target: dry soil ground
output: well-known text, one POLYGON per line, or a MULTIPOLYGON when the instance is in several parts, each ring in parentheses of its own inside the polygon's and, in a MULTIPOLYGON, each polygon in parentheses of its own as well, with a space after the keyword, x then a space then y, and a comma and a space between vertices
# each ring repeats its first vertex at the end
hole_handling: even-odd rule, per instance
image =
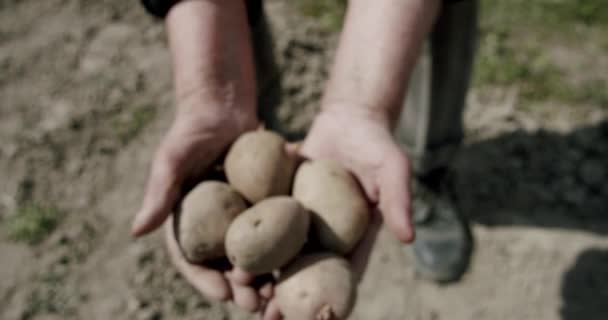
MULTIPOLYGON (((167 260, 158 234, 135 242, 128 236, 129 221, 138 207, 151 155, 172 117, 171 82, 162 25, 146 16, 135 1, 45 0, 0 0, 0 319, 249 319, 236 308, 208 301, 196 294, 176 273, 167 260), (14 240, 15 235, 32 242, 47 228, 51 233, 34 245, 14 240)), ((405 251, 386 232, 382 232, 371 259, 370 269, 360 286, 359 300, 352 319, 468 320, 473 319, 608 319, 608 107, 605 102, 582 104, 544 102, 522 109, 517 85, 472 89, 466 116, 467 142, 453 165, 452 191, 460 207, 473 218, 476 247, 471 269, 459 283, 443 286, 417 280, 405 251)), ((314 21, 300 16, 284 1, 268 1, 267 8, 276 37, 276 53, 283 78, 283 99, 276 113, 285 130, 294 133, 306 128, 316 107, 336 36, 322 31, 314 21)), ((583 70, 606 78, 608 59, 593 46, 579 47, 566 44, 553 48, 553 59, 575 66, 592 61, 595 68, 583 70)))

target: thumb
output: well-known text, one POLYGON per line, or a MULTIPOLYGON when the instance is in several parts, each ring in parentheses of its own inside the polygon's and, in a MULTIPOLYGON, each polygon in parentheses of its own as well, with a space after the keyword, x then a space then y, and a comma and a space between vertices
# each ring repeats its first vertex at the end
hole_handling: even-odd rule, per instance
POLYGON ((167 152, 161 147, 157 153, 152 165, 141 209, 139 210, 134 219, 131 230, 132 235, 137 237, 152 231, 160 226, 171 212, 179 196, 181 181, 177 172, 177 161, 167 152))
POLYGON ((379 195, 380 193, 379 206, 380 210, 388 227, 399 240, 406 243, 412 242, 415 236, 411 216, 410 172, 409 159, 400 151, 389 157, 384 165, 379 171, 378 179, 379 195))

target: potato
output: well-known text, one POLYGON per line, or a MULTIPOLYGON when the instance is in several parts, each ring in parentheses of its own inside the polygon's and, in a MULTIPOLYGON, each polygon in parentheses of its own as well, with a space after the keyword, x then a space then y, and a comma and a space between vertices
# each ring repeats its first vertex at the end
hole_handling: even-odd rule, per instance
POLYGON ((228 257, 232 264, 254 274, 268 273, 283 266, 296 256, 306 241, 310 222, 310 214, 293 198, 285 196, 267 198, 244 212, 234 220, 228 230, 226 237, 226 249, 228 257))
POLYGON ((297 258, 281 275, 275 289, 275 299, 279 308, 286 320, 330 320, 345 319, 351 311, 355 298, 355 280, 347 260, 335 255, 327 253, 318 253, 297 258))
POLYGON ((226 175, 229 183, 249 201, 255 203, 271 196, 284 195, 289 194, 296 166, 296 158, 288 156, 285 150, 286 141, 279 135, 270 131, 259 130, 242 134, 231 147, 226 157, 224 165, 226 175))
POLYGON ((333 162, 323 161, 309 161, 302 164, 296 173, 293 190, 293 197, 300 201, 304 207, 311 211, 314 229, 322 246, 327 249, 343 255, 351 251, 363 235, 369 222, 369 206, 356 179, 346 170, 333 162))
POLYGON ((224 243, 226 233, 233 219, 247 208, 244 200, 232 187, 225 183, 217 181, 207 181, 201 183, 188 193, 181 203, 181 207, 175 215, 174 225, 177 240, 186 259, 191 262, 198 263, 226 256, 224 243))

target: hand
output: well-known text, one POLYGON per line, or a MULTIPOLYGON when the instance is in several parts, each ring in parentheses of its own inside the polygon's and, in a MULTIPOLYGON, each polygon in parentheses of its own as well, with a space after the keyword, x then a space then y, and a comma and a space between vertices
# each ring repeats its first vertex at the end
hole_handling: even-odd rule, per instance
POLYGON ((377 116, 374 111, 356 107, 335 107, 324 111, 317 117, 301 149, 302 156, 312 159, 324 159, 336 161, 352 172, 361 184, 370 203, 379 209, 388 227, 400 241, 408 243, 414 240, 414 232, 411 219, 410 204, 410 168, 409 161, 402 149, 394 140, 389 121, 383 117, 377 116))
POLYGON ((178 109, 176 118, 172 126, 160 144, 153 161, 142 206, 135 218, 132 228, 132 234, 137 237, 149 232, 160 226, 171 212, 181 197, 186 185, 192 185, 200 181, 203 175, 218 158, 241 133, 255 128, 257 122, 255 115, 249 115, 245 112, 229 112, 216 107, 196 108, 190 107, 191 104, 183 103, 178 109))
POLYGON ((192 186, 201 180, 203 175, 215 161, 242 132, 254 129, 257 124, 256 116, 240 110, 233 113, 211 106, 201 109, 199 103, 188 103, 187 98, 178 108, 176 119, 156 152, 141 210, 137 214, 132 227, 132 235, 140 236, 158 228, 166 219, 166 243, 172 261, 186 280, 205 296, 221 300, 233 299, 236 304, 250 311, 256 310, 263 299, 271 297, 272 287, 268 285, 263 286, 258 290, 249 286, 253 281, 253 277, 244 272, 237 270, 226 272, 200 265, 191 264, 182 256, 174 236, 170 214, 181 199, 188 186, 192 186))
POLYGON ((170 258, 172 262, 185 279, 198 291, 206 297, 212 298, 224 301, 231 298, 237 305, 246 310, 253 312, 263 307, 272 296, 273 292, 272 282, 268 281, 254 288, 254 277, 246 272, 236 268, 225 272, 202 265, 192 264, 187 261, 183 256, 178 246, 174 233, 172 217, 170 217, 166 223, 165 232, 166 243, 170 258))
MULTIPOLYGON (((369 255, 374 245, 377 233, 383 221, 400 241, 408 243, 414 240, 414 232, 411 219, 409 182, 410 176, 410 168, 408 159, 401 149, 396 143, 392 135, 389 121, 368 111, 357 112, 363 108, 352 107, 348 109, 342 108, 327 109, 318 115, 300 150, 303 157, 310 159, 324 159, 336 161, 351 171, 361 184, 370 203, 376 207, 372 212, 371 223, 363 238, 351 254, 350 258, 353 269, 358 279, 362 277, 367 265, 369 255)), ((280 312, 274 301, 271 301, 266 309, 264 319, 269 320, 281 319, 280 312)))
MULTIPOLYGON (((187 191, 201 181, 206 172, 236 138, 245 131, 254 129, 257 125, 255 80, 252 49, 244 1, 181 1, 172 7, 165 20, 171 57, 175 90, 178 106, 175 121, 156 152, 142 206, 133 223, 132 232, 133 236, 140 236, 157 228, 164 222, 187 191)), ((238 270, 227 271, 222 267, 214 267, 190 264, 182 255, 174 235, 170 218, 167 224, 166 242, 172 261, 185 278, 205 296, 223 300, 233 298, 234 302, 248 310, 256 310, 265 295, 269 297, 272 292, 271 285, 261 286, 261 290, 254 289, 253 277, 238 270)))

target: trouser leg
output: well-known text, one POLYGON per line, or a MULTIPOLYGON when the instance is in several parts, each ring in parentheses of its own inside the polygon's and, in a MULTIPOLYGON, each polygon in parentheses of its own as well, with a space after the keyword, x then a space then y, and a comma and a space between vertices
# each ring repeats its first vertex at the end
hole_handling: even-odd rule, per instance
POLYGON ((403 111, 396 129, 397 140, 404 145, 412 161, 414 172, 420 176, 435 169, 447 166, 463 138, 463 112, 472 69, 477 33, 477 12, 478 4, 476 0, 468 0, 452 4, 444 5, 437 22, 411 77, 403 111))

